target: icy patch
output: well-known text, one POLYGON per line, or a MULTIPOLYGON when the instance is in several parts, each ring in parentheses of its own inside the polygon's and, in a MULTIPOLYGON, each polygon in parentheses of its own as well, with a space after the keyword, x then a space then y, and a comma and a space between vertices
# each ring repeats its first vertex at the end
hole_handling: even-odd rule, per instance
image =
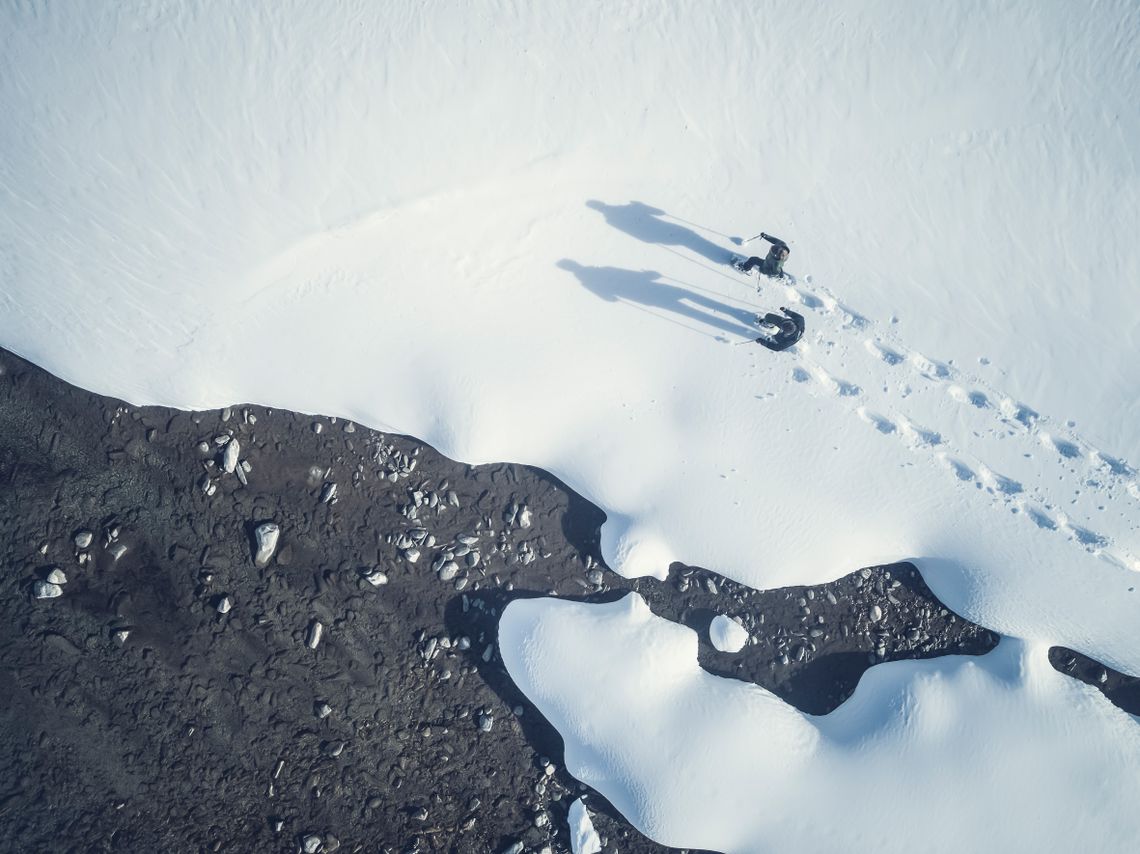
POLYGON ((749 637, 748 633, 739 622, 725 615, 717 615, 711 622, 709 629, 710 642, 719 651, 729 653, 737 653, 747 644, 749 637))
POLYGON ((707 674, 697 663, 697 637, 690 629, 654 616, 638 594, 630 594, 617 602, 595 605, 550 599, 515 600, 505 608, 500 624, 500 649, 509 674, 564 738, 567 770, 608 798, 639 829, 661 844, 726 852, 875 850, 884 853, 1059 850, 1129 851, 1140 833, 1140 780, 1134 770, 1140 760, 1140 727, 1093 689, 1052 670, 1045 646, 1004 639, 993 653, 977 659, 958 657, 880 665, 867 672, 852 698, 823 718, 804 715, 760 687, 707 674))

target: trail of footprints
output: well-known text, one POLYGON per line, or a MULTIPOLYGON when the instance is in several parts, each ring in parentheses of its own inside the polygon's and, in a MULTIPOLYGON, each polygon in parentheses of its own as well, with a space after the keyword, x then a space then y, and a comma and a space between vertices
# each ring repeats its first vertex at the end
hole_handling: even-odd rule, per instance
POLYGON ((1131 465, 1091 445, 1072 430, 1072 424, 1061 424, 971 376, 901 344, 893 334, 840 303, 833 295, 807 278, 786 287, 787 299, 799 303, 823 321, 791 371, 794 382, 812 383, 847 403, 855 416, 880 433, 898 439, 915 452, 926 454, 952 478, 974 488, 997 508, 1022 515, 1026 521, 1125 568, 1140 572, 1140 560, 1087 519, 1101 517, 1109 528, 1134 532, 1140 513, 1140 479, 1131 465), (1021 460, 1018 471, 1001 471, 986 460, 1021 460), (928 424, 911 414, 919 410, 939 423, 928 424))

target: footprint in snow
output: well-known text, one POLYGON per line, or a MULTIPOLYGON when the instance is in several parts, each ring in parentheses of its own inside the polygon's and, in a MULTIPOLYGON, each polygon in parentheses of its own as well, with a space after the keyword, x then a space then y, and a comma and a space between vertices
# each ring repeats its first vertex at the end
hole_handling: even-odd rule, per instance
POLYGON ((852 310, 838 301, 833 297, 829 295, 822 298, 822 304, 827 312, 841 315, 842 321, 842 326, 849 328, 862 329, 866 327, 869 323, 867 318, 852 310))
POLYGON ((791 373, 792 380, 798 383, 802 383, 810 380, 810 376, 807 371, 799 367, 794 367, 791 373))
POLYGON ((1046 432, 1042 432, 1039 437, 1041 444, 1055 451, 1061 456, 1067 459, 1077 459, 1081 454, 1080 448, 1075 444, 1066 440, 1055 437, 1046 432))
POLYGON ((788 287, 786 290, 788 298, 793 301, 798 302, 810 309, 815 310, 821 308, 824 304, 819 298, 793 287, 788 287))
POLYGON ((1107 538, 1101 535, 1080 526, 1067 522, 1065 527, 1079 543, 1091 549, 1097 549, 1106 547, 1109 542, 1107 538))
POLYGON ((941 380, 950 377, 950 370, 948 366, 930 359, 917 352, 911 354, 910 359, 913 366, 919 373, 929 378, 941 380))
POLYGON ((961 481, 973 481, 975 477, 974 471, 961 461, 943 453, 939 454, 939 458, 948 469, 961 481))
POLYGON ((861 419, 872 425, 880 432, 888 435, 897 431, 896 425, 888 419, 863 407, 859 407, 857 413, 861 419))
POLYGON ((818 366, 814 369, 817 381, 826 389, 837 396, 846 397, 858 396, 861 392, 860 387, 852 383, 835 378, 823 369, 818 366))
POLYGON ((1040 528, 1044 530, 1057 530, 1057 523, 1042 511, 1032 507, 1026 507, 1025 511, 1027 516, 1040 528))
POLYGON ((900 421, 901 434, 911 445, 923 447, 932 447, 942 444, 943 439, 940 433, 920 426, 902 417, 900 421))
POLYGON ((1020 493, 1024 490, 1021 484, 1011 479, 992 471, 984 466, 980 466, 980 475, 983 485, 990 490, 1001 493, 1005 495, 1015 495, 1020 493))
POLYGON ((1092 458, 1097 464, 1107 469, 1113 474, 1119 476, 1131 476, 1136 474, 1136 471, 1124 461, 1110 456, 1098 450, 1091 453, 1092 458))
POLYGON ((955 385, 949 388, 948 392, 951 397, 959 403, 968 404, 980 409, 984 409, 989 407, 989 401, 986 395, 979 391, 967 391, 959 386, 955 385))
POLYGON ((865 341, 865 348, 872 354, 890 366, 898 365, 905 360, 903 355, 871 339, 865 341))
POLYGON ((999 403, 999 410, 1005 418, 1018 422, 1027 429, 1033 429, 1039 417, 1039 413, 1025 405, 1006 397, 999 403))

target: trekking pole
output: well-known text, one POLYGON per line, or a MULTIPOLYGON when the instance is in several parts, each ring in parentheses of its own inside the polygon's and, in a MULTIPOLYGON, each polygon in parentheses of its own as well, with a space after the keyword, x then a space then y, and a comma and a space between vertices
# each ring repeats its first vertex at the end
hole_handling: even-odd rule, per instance
POLYGON ((765 236, 763 232, 759 234, 744 241, 742 245, 748 244, 755 240, 765 236))

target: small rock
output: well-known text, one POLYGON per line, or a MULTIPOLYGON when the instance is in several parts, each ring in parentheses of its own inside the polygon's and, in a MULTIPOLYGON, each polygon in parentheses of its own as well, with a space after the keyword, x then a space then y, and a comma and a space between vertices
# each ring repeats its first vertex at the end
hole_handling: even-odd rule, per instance
POLYGON ((304 854, 317 854, 320 850, 322 843, 321 837, 315 834, 309 834, 304 836, 301 842, 301 848, 304 854))
POLYGON ((444 563, 440 569, 438 575, 440 581, 449 581, 455 578, 458 573, 459 569, 458 565, 453 561, 448 560, 444 563))
POLYGON ((421 555, 419 549, 412 547, 405 550, 403 554, 404 558, 410 563, 416 563, 421 555))
POLYGON ((323 632, 323 626, 318 620, 313 620, 308 629, 306 641, 306 645, 311 649, 316 649, 320 642, 323 632))
POLYGON ((223 456, 223 468, 226 473, 233 474, 239 462, 240 444, 236 438, 226 444, 223 456))
POLYGON ((870 610, 869 618, 871 622, 879 622, 883 616, 881 608, 877 605, 873 605, 870 610))
POLYGON ((258 526, 255 531, 257 550, 255 557, 255 565, 261 569, 267 566, 276 550, 280 533, 280 527, 275 522, 266 522, 258 526))
POLYGON ((88 530, 80 530, 75 536, 74 540, 76 548, 83 550, 89 548, 93 541, 93 533, 88 530))
POLYGON ((127 552, 127 547, 121 543, 116 543, 107 550, 111 556, 113 561, 117 561, 127 552))
POLYGON ((319 499, 320 503, 327 504, 331 503, 336 500, 337 490, 337 484, 334 482, 329 482, 324 484, 319 499))
POLYGON ((332 710, 328 703, 323 701, 317 701, 314 706, 314 714, 319 719, 323 719, 327 717, 331 714, 332 710))
POLYGON ((316 434, 320 434, 323 429, 323 425, 319 422, 313 422, 311 426, 312 432, 316 434))
POLYGON ((128 638, 130 633, 130 629, 119 629, 114 631, 112 636, 114 640, 121 645, 125 643, 128 638))
POLYGON ((36 599, 44 599, 57 598, 61 596, 63 592, 62 588, 57 584, 41 580, 37 580, 33 586, 33 594, 36 599))
POLYGON ((219 614, 227 614, 232 609, 233 605, 231 597, 227 595, 222 595, 217 601, 215 608, 219 614))
POLYGON ((374 586, 381 586, 388 583, 388 578, 385 573, 378 569, 374 569, 369 571, 365 571, 362 576, 366 581, 374 586))
POLYGON ((517 517, 518 525, 523 528, 529 528, 532 523, 532 515, 530 509, 524 504, 520 509, 517 517))
POLYGON ((67 577, 63 571, 56 567, 50 570, 45 577, 45 580, 49 583, 57 585, 67 584, 67 577))

